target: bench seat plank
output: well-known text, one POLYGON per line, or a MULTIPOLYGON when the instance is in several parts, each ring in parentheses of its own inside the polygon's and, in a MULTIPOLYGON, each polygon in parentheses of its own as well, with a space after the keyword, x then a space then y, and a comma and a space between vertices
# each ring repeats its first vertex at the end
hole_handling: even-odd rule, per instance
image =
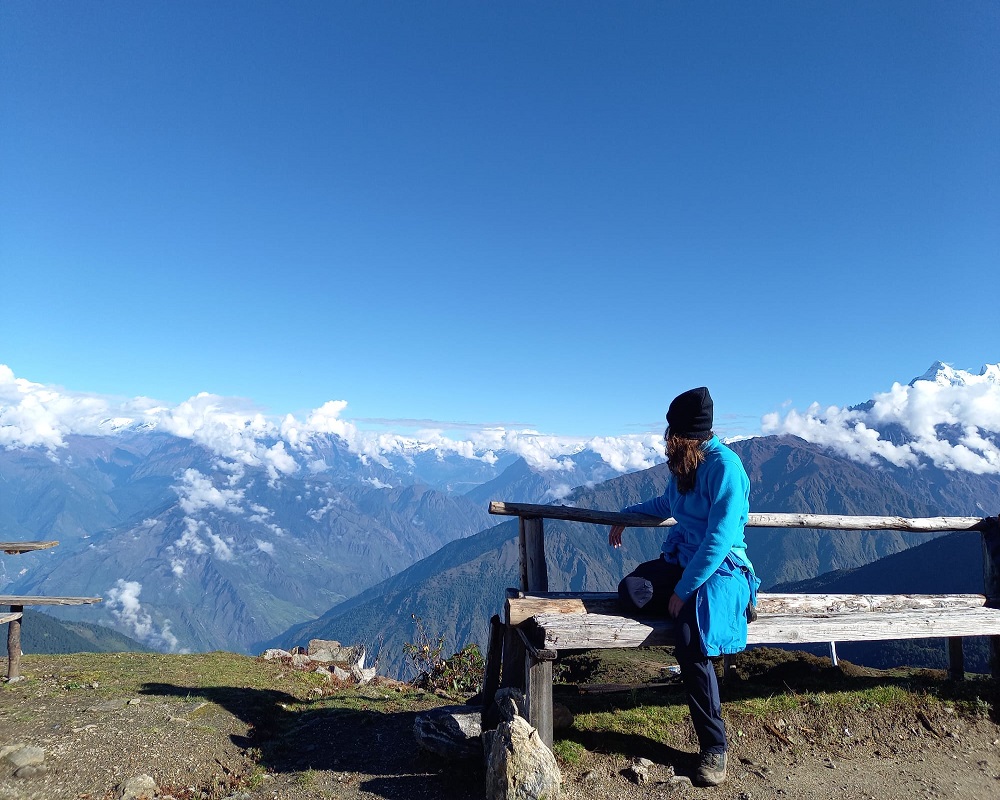
MULTIPOLYGON (((795 644, 837 641, 871 641, 896 639, 1000 635, 1000 609, 981 607, 911 609, 857 613, 808 613, 762 614, 748 629, 748 644, 795 644)), ((550 649, 583 649, 616 648, 673 644, 672 622, 662 618, 634 618, 593 613, 536 614, 527 625, 537 629, 540 646, 550 649)))
MULTIPOLYGON (((913 609, 974 608, 985 606, 986 598, 980 594, 907 595, 814 594, 759 593, 757 605, 758 614, 865 612, 913 609)), ((617 593, 526 593, 507 601, 508 624, 517 625, 539 614, 579 614, 583 613, 621 616, 617 593)))
POLYGON ((57 541, 20 541, 18 542, 0 542, 0 550, 8 554, 13 554, 36 551, 53 548, 60 543, 57 541))
POLYGON ((52 597, 0 595, 0 605, 15 606, 40 605, 59 606, 90 604, 99 603, 103 601, 103 597, 52 597))

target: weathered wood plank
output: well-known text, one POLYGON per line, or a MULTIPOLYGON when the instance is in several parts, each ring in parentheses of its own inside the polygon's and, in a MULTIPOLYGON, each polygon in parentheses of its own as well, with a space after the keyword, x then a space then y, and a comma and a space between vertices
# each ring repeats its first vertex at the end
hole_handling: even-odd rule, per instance
MULTIPOLYGON (((858 613, 810 614, 799 613, 762 615, 748 627, 748 644, 794 644, 839 641, 872 641, 896 639, 1000 635, 1000 609, 984 608, 935 608, 858 613)), ((533 620, 544 633, 544 648, 561 649, 620 648, 673 644, 672 621, 663 619, 643 619, 595 614, 539 614, 533 620)))
POLYGON ((20 620, 23 616, 22 612, 10 612, 8 613, 0 613, 0 624, 4 624, 9 623, 16 620, 20 620))
MULTIPOLYGON (((982 595, 867 595, 758 593, 758 614, 867 612, 912 609, 973 608, 982 607, 987 599, 982 595)), ((599 614, 617 617, 621 612, 617 593, 546 593, 528 593, 524 598, 508 598, 507 614, 510 624, 519 625, 532 617, 542 614, 599 614)))
POLYGON ((520 518, 520 525, 524 559, 522 569, 522 590, 536 592, 546 592, 548 588, 547 568, 544 550, 544 535, 543 520, 539 518, 520 518))
MULTIPOLYGON (((838 530, 893 530, 913 532, 931 532, 980 530, 984 521, 982 517, 949 517, 909 518, 894 516, 858 516, 802 514, 750 513, 746 527, 795 528, 838 530)), ((607 525, 621 524, 631 527, 668 527, 677 523, 673 518, 663 519, 641 514, 628 514, 560 506, 492 501, 489 506, 489 513, 497 515, 518 516, 526 518, 544 518, 607 525)))
POLYGON ((492 704, 500 684, 503 645, 505 626, 498 615, 493 615, 490 621, 490 634, 484 670, 483 697, 483 711, 484 715, 492 704))
POLYGON ((100 597, 52 597, 0 595, 0 605, 16 606, 37 605, 63 606, 100 603, 104 599, 100 597))
POLYGON ((19 542, 0 542, 0 550, 7 554, 17 554, 48 549, 58 546, 59 541, 23 541, 19 542))
POLYGON ((551 749, 553 742, 552 661, 536 659, 530 652, 525 655, 525 691, 528 721, 538 732, 540 739, 551 749))

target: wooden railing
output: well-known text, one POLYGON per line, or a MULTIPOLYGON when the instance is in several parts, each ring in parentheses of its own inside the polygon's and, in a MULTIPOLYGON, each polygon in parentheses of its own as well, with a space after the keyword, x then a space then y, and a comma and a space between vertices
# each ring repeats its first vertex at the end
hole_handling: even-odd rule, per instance
MULTIPOLYGON (((920 518, 750 513, 747 527, 841 530, 890 530, 916 532, 978 531, 983 535, 984 595, 850 595, 758 594, 759 619, 750 626, 748 643, 794 644, 828 642, 833 663, 837 664, 835 641, 874 640, 937 637, 947 638, 951 677, 960 680, 964 675, 962 636, 989 636, 993 675, 1000 677, 1000 518, 950 517, 920 518)), ((491 502, 490 514, 519 516, 520 590, 508 590, 504 619, 493 617, 483 693, 487 709, 499 685, 520 687, 524 691, 528 719, 548 746, 552 744, 552 664, 561 649, 644 646, 673 643, 673 625, 666 619, 623 615, 614 593, 549 592, 544 545, 544 519, 633 527, 668 527, 676 522, 638 514, 599 511, 562 506, 491 502)))
MULTIPOLYGON (((984 591, 981 605, 991 608, 1000 608, 1000 519, 996 517, 949 517, 911 518, 892 516, 851 516, 787 513, 750 513, 746 527, 864 531, 887 530, 921 533, 976 531, 982 534, 984 591)), ((548 573, 544 552, 544 518, 604 525, 624 525, 628 527, 668 527, 677 523, 672 519, 662 519, 642 514, 602 511, 572 507, 492 501, 488 507, 491 514, 519 517, 520 579, 522 593, 548 593, 548 573)), ((911 595, 888 595, 883 602, 896 605, 899 609, 919 607, 922 603, 911 595)), ((1000 636, 990 636, 991 662, 994 673, 1000 677, 1000 636)), ((953 660, 961 657, 960 641, 952 641, 949 649, 953 660)), ((942 608, 949 604, 942 599, 934 604, 942 608)), ((953 663, 953 673, 961 672, 960 666, 953 663)), ((843 611, 850 611, 850 603, 845 600, 843 611)), ((976 635, 966 628, 960 635, 976 635)), ((831 647, 831 656, 836 659, 835 647, 831 647)))

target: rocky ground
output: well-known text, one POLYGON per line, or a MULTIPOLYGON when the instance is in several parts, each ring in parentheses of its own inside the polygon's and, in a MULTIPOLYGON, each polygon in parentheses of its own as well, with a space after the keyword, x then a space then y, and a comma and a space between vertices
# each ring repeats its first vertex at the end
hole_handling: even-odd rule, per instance
MULTIPOLYGON (((418 748, 411 733, 417 712, 448 701, 386 680, 360 687, 343 687, 325 676, 258 659, 219 653, 189 656, 122 654, 25 657, 21 669, 28 679, 0 688, 0 800, 103 800, 146 795, 162 798, 267 799, 443 798, 449 800, 483 797, 484 774, 480 762, 446 762, 418 748)), ((755 800, 770 798, 974 798, 985 800, 1000 797, 1000 731, 985 700, 979 709, 966 703, 900 701, 889 691, 884 702, 863 701, 817 706, 795 701, 795 684, 783 679, 783 688, 761 687, 759 713, 726 709, 732 741, 730 783, 717 789, 693 788, 687 780, 695 748, 686 719, 664 726, 654 714, 636 716, 637 709, 657 702, 626 691, 600 695, 601 718, 588 716, 595 700, 570 686, 558 694, 577 716, 578 724, 556 735, 564 779, 564 798, 705 798, 755 800), (628 768, 638 757, 647 759, 646 782, 636 783, 628 768), (792 702, 767 703, 767 692, 780 693, 792 702), (611 729, 594 719, 619 720, 611 729)))

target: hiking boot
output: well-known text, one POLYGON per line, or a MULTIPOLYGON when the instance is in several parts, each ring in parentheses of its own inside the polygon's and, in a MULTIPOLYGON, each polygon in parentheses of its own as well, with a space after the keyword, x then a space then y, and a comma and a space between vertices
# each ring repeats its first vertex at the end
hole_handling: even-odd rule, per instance
POLYGON ((695 778, 695 783, 702 786, 716 786, 725 782, 727 777, 727 757, 725 752, 719 753, 703 752, 700 756, 695 778))

